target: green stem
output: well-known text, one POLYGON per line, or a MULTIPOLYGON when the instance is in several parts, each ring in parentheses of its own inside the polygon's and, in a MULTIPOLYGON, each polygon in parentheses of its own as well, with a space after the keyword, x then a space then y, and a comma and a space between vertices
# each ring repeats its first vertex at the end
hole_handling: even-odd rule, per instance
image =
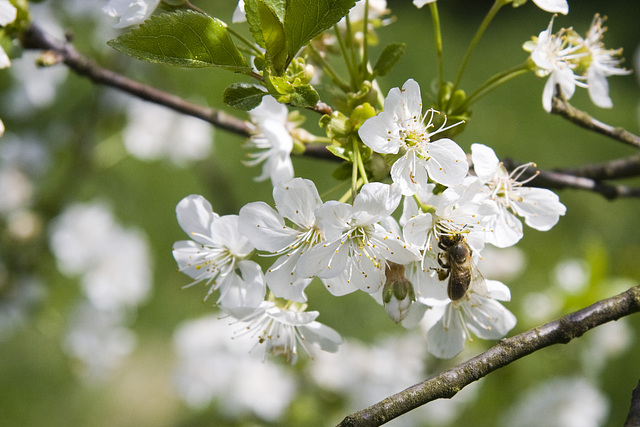
POLYGON ((465 111, 469 106, 502 84, 530 70, 527 62, 516 66, 495 75, 490 78, 465 99, 465 101, 460 108, 465 111))
POLYGON ((263 57, 264 55, 255 45, 255 44, 245 37, 236 31, 231 28, 227 26, 226 28, 228 32, 241 41, 252 51, 259 57, 263 57))
POLYGON ((350 59, 346 49, 345 43, 340 33, 340 30, 337 25, 334 25, 334 29, 343 57, 349 73, 351 77, 351 81, 353 81, 353 77, 355 73, 353 69, 354 65, 350 59))
POLYGON ((309 44, 308 47, 312 53, 314 57, 320 64, 322 68, 331 78, 333 82, 337 85, 345 92, 350 92, 351 88, 349 84, 345 80, 340 77, 330 64, 326 61, 312 44, 309 44))
MULTIPOLYGON (((465 70, 472 53, 492 20, 500 9, 505 5, 507 0, 496 0, 495 2, 485 17, 473 38, 469 46, 457 75, 455 83, 451 93, 453 95, 457 91, 462 76, 465 70)), ((447 108, 447 111, 450 106, 450 102, 447 108)), ((453 99, 452 95, 451 101, 453 99)))
POLYGON ((365 0, 364 23, 363 35, 362 56, 362 60, 360 70, 360 75, 365 77, 368 73, 367 67, 368 57, 368 24, 369 4, 369 0, 365 0))
POLYGON ((359 164, 362 161, 359 159, 360 155, 357 139, 353 137, 352 141, 353 141, 352 147, 353 145, 353 155, 352 178, 352 189, 351 193, 352 197, 352 202, 353 202, 357 193, 358 176, 359 164))
POLYGON ((429 4, 430 9, 432 17, 434 28, 436 48, 437 58, 438 63, 439 85, 440 89, 444 84, 443 55, 443 49, 441 29, 439 15, 436 2, 434 2, 429 4))

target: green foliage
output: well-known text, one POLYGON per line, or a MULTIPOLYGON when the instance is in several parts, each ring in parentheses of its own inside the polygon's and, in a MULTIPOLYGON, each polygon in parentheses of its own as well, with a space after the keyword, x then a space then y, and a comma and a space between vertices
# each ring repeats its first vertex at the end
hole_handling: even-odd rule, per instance
POLYGON ((298 51, 314 37, 335 24, 354 6, 356 0, 291 0, 286 2, 282 0, 250 0, 245 3, 245 11, 252 35, 258 44, 265 49, 270 72, 278 76, 282 75, 294 58, 298 51))
POLYGON ((167 13, 152 17, 137 28, 117 38, 106 42, 113 48, 138 59, 150 62, 167 64, 186 67, 219 67, 235 71, 249 71, 246 61, 236 47, 228 32, 224 23, 217 19, 192 11, 180 11, 173 13, 167 13))
POLYGON ((393 68, 404 53, 406 48, 406 43, 389 43, 385 48, 378 59, 374 67, 374 72, 380 76, 385 76, 393 68))
POLYGON ((242 83, 234 83, 225 89, 223 96, 223 100, 226 105, 245 111, 251 110, 257 107, 261 103, 262 99, 267 93, 261 88, 255 85, 242 83))

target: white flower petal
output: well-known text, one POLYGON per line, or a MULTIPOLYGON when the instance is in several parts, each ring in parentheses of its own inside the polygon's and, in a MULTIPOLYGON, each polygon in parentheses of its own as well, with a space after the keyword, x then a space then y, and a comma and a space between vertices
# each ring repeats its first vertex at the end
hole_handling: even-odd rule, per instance
POLYGON ((317 276, 321 278, 331 278, 337 276, 345 269, 348 259, 348 250, 342 247, 340 240, 328 243, 319 243, 303 254, 301 256, 297 264, 297 272, 300 277, 310 277, 317 276))
POLYGON ((299 178, 284 181, 274 187, 273 195, 276 206, 280 214, 294 222, 296 224, 305 228, 312 228, 315 224, 315 219, 314 210, 322 204, 322 202, 314 183, 310 180, 299 178))
POLYGON ((393 114, 384 111, 365 121, 358 130, 359 135, 364 144, 370 148, 375 152, 383 154, 396 154, 399 150, 401 144, 397 130, 397 124, 395 124, 393 114))
POLYGON ((262 272, 260 265, 252 261, 244 260, 237 263, 241 275, 235 274, 231 274, 225 282, 220 295, 218 302, 224 311, 236 318, 242 318, 250 314, 261 305, 265 297, 266 289, 262 272))
POLYGON ((0 0, 0 26, 5 26, 15 21, 17 15, 17 11, 16 7, 11 4, 8 0, 0 0))
POLYGON ((176 207, 176 213, 178 222, 184 232, 200 243, 208 243, 210 240, 202 240, 202 236, 209 235, 213 220, 220 216, 213 211, 211 204, 203 197, 198 195, 190 195, 181 200, 176 207))
POLYGON ((471 145, 473 166, 475 173, 482 181, 490 181, 496 173, 499 165, 499 160, 494 151, 494 150, 487 146, 482 144, 475 143, 471 145))
POLYGON ((403 229, 403 234, 405 241, 422 249, 426 246, 428 234, 433 227, 433 216, 429 213, 421 214, 409 220, 403 229))
POLYGON ((517 192, 520 196, 520 201, 514 203, 514 207, 518 215, 525 218, 525 223, 529 226, 540 231, 547 231, 553 227, 558 221, 560 216, 565 214, 566 208, 559 200, 558 196, 550 190, 532 187, 521 187, 517 192))
POLYGON ((315 321, 299 328, 302 336, 305 340, 307 342, 318 345, 323 350, 332 353, 337 353, 340 344, 342 344, 342 338, 338 332, 331 328, 321 323, 315 321))
POLYGON ((420 183, 426 183, 428 178, 425 161, 417 157, 415 151, 411 150, 404 156, 398 159, 392 166, 390 173, 392 179, 395 184, 399 185, 404 196, 411 196, 417 193, 420 188, 420 183))
POLYGON ((609 87, 606 75, 595 66, 590 66, 587 72, 588 86, 589 95, 592 101, 596 106, 603 108, 612 108, 613 104, 609 94, 609 87))
POLYGON ((239 213, 239 228, 242 234, 249 239, 257 249, 272 252, 277 252, 285 248, 290 244, 294 242, 298 232, 286 226, 284 220, 281 215, 264 202, 252 202, 242 207, 239 213))
POLYGON ((452 140, 444 138, 428 144, 427 154, 431 157, 427 161, 427 169, 430 179, 447 186, 453 186, 462 182, 466 176, 468 171, 468 165, 464 151, 452 140))
POLYGON ((353 206, 353 217, 358 225, 369 225, 382 220, 391 215, 396 209, 401 199, 401 192, 399 186, 373 182, 364 185, 355 199, 353 206))
POLYGON ((447 359, 453 358, 464 349, 466 337, 458 310, 452 306, 448 305, 441 319, 433 326, 429 330, 427 336, 427 348, 429 352, 437 357, 447 359))
POLYGON ((499 339, 505 336, 516 324, 516 319, 514 315, 497 301, 472 294, 471 299, 462 305, 465 313, 465 319, 468 327, 478 337, 484 339, 499 339))
POLYGON ((555 13, 560 13, 565 15, 568 14, 569 8, 567 0, 533 0, 536 5, 540 8, 548 12, 555 13))
POLYGON ((298 302, 306 302, 307 298, 304 291, 311 282, 312 278, 299 277, 296 267, 301 254, 299 250, 289 254, 279 257, 267 271, 265 275, 265 279, 269 288, 276 297, 298 302))

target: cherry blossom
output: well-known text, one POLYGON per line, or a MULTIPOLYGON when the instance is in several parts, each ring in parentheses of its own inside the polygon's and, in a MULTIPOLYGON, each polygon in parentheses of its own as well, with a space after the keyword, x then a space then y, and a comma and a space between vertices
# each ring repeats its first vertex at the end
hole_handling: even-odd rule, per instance
POLYGON ((280 182, 274 186, 273 196, 276 203, 276 211, 264 202, 249 203, 240 210, 239 221, 241 231, 257 249, 271 252, 280 256, 265 274, 267 284, 276 297, 284 298, 302 303, 308 300, 303 290, 311 283, 311 278, 301 277, 297 274, 296 265, 301 255, 322 238, 315 216, 314 211, 322 202, 313 181, 295 177, 294 179, 280 182), (295 228, 286 226, 284 217, 294 224, 295 228))
POLYGON ((375 293, 385 282, 385 269, 388 261, 405 264, 417 259, 417 253, 408 247, 400 235, 382 226, 379 222, 386 220, 397 207, 401 197, 400 188, 395 184, 370 183, 364 185, 355 200, 353 206, 335 201, 326 202, 315 211, 326 241, 316 245, 300 257, 297 267, 300 275, 308 277, 317 276, 321 278, 330 292, 335 295, 343 295, 359 289, 369 293, 375 293))
POLYGON ((384 102, 384 111, 364 122, 358 132, 362 141, 374 151, 383 154, 402 154, 391 167, 391 176, 394 182, 400 185, 403 195, 412 195, 416 193, 420 184, 426 184, 428 178, 447 186, 455 185, 461 182, 467 174, 468 166, 464 151, 453 141, 447 138, 431 141, 431 137, 447 128, 443 126, 434 131, 428 131, 433 125, 435 110, 428 110, 423 116, 420 86, 412 79, 408 79, 401 89, 392 88, 384 102))
POLYGON ((270 177, 273 184, 283 180, 291 179, 294 175, 292 162, 290 156, 293 146, 293 139, 289 131, 290 124, 287 119, 288 115, 286 106, 279 103, 272 96, 265 96, 259 106, 249 112, 253 123, 252 136, 247 143, 247 147, 261 150, 248 155, 253 159, 244 163, 248 166, 254 166, 263 162, 262 174, 255 178, 256 181, 263 181, 270 177))
POLYGON ((218 302, 224 309, 231 311, 236 308, 241 311, 233 313, 239 316, 259 306, 265 296, 265 285, 261 268, 256 262, 245 259, 253 252, 254 248, 247 238, 241 235, 238 229, 238 215, 220 216, 213 211, 211 205, 202 196, 192 195, 186 197, 177 205, 176 212, 180 226, 194 240, 179 241, 174 244, 173 254, 181 272, 195 280, 189 286, 204 281, 210 287, 205 299, 216 290, 221 290, 218 302))
POLYGON ((532 164, 526 164, 516 168, 510 175, 506 170, 491 148, 481 144, 472 144, 472 157, 475 171, 479 178, 486 186, 485 190, 496 205, 499 212, 490 219, 490 225, 492 232, 487 237, 487 241, 498 247, 508 247, 518 242, 522 236, 522 225, 515 215, 522 216, 528 226, 541 231, 546 231, 552 228, 558 221, 560 216, 565 214, 566 208, 559 200, 558 196, 550 190, 539 188, 522 186, 529 180, 518 181, 519 176, 532 164))

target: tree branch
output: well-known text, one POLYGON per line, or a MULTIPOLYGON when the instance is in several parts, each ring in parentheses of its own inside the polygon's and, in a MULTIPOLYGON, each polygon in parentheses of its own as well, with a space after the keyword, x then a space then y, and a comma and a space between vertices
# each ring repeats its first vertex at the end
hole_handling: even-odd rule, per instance
MULTIPOLYGON (((640 197, 640 189, 621 185, 615 185, 602 182, 602 179, 628 178, 640 175, 640 156, 632 156, 628 158, 604 163, 587 165, 573 169, 567 168, 551 170, 542 170, 531 167, 521 174, 521 180, 525 180, 537 174, 536 178, 526 184, 532 186, 550 189, 561 189, 570 188, 590 191, 600 194, 610 200, 622 197, 640 197)), ((507 170, 512 171, 522 164, 512 159, 506 158, 501 161, 507 170)))
POLYGON ((632 393, 631 405, 629 413, 624 425, 624 427, 636 427, 640 426, 640 380, 638 384, 632 393))
POLYGON ((245 121, 218 110, 191 103, 179 97, 133 80, 100 66, 77 52, 71 44, 57 40, 34 25, 24 32, 22 39, 23 46, 28 49, 38 49, 52 51, 72 70, 78 74, 87 77, 95 83, 102 84, 126 92, 135 96, 167 107, 179 112, 202 119, 217 127, 246 137, 250 135, 248 126, 245 121))
POLYGON ((552 109, 550 113, 557 114, 575 124, 586 129, 597 132, 640 149, 640 137, 628 131, 623 128, 610 126, 595 119, 587 113, 572 106, 566 99, 558 87, 552 100, 552 109))
POLYGON ((457 366, 385 399, 378 403, 348 416, 338 425, 342 427, 351 426, 378 426, 431 401, 442 398, 451 398, 464 387, 498 369, 504 367, 521 358, 549 346, 561 343, 565 344, 581 336, 589 330, 606 323, 640 311, 640 286, 636 286, 616 296, 597 302, 590 306, 551 322, 510 338, 503 339, 487 351, 457 366))

